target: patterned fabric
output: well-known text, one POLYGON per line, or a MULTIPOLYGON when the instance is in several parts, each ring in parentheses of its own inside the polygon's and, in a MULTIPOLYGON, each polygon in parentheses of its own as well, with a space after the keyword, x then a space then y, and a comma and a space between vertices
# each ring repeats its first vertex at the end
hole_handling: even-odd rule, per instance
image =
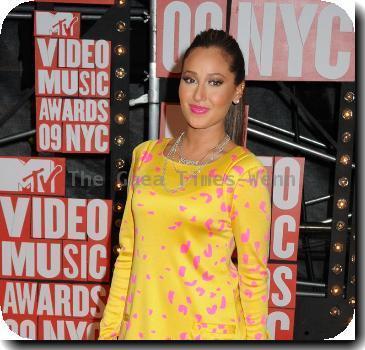
POLYGON ((127 198, 120 231, 120 241, 121 251, 116 261, 108 300, 100 326, 99 340, 113 339, 126 340, 265 340, 270 339, 266 326, 268 307, 269 278, 267 266, 269 247, 271 212, 271 199, 265 183, 267 175, 266 170, 258 158, 246 148, 237 146, 207 165, 195 179, 191 177, 182 190, 175 193, 168 193, 162 185, 163 160, 167 159, 166 186, 174 188, 187 179, 196 165, 181 164, 165 157, 163 151, 171 138, 144 141, 134 149, 129 177, 127 198), (237 267, 232 261, 230 256, 237 246, 237 267))

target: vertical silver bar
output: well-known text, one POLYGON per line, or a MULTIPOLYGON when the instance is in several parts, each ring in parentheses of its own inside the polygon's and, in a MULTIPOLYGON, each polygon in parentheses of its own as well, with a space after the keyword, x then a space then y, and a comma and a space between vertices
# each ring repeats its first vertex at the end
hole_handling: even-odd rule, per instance
POLYGON ((149 139, 157 139, 159 136, 159 106, 160 108, 159 99, 159 78, 156 77, 156 63, 157 41, 157 0, 151 0, 150 5, 150 54, 149 77, 149 89, 148 93, 149 105, 149 129, 148 131, 149 139))

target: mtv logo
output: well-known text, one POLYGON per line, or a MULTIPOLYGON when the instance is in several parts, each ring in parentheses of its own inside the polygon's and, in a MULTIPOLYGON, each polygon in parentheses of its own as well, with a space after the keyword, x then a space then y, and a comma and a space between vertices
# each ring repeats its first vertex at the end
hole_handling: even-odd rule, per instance
POLYGON ((80 14, 78 13, 38 11, 35 11, 34 30, 34 36, 43 36, 65 38, 80 38, 80 14))
POLYGON ((2 169, 0 179, 0 193, 28 194, 65 196, 65 158, 45 158, 11 157, 0 157, 0 169, 2 169))

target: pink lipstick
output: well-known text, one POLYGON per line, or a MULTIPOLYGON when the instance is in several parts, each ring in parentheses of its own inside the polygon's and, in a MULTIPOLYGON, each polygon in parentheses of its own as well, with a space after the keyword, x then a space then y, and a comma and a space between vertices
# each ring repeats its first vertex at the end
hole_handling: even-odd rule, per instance
POLYGON ((191 104, 189 105, 191 112, 192 112, 196 114, 204 114, 208 112, 209 110, 209 108, 199 106, 195 105, 191 105, 191 104))

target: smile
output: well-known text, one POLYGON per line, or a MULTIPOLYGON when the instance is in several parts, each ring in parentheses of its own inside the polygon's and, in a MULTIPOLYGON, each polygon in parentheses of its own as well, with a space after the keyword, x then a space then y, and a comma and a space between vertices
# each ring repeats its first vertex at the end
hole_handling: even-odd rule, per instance
POLYGON ((191 112, 192 112, 196 114, 204 114, 208 112, 209 110, 209 108, 199 106, 195 105, 189 105, 191 112))

